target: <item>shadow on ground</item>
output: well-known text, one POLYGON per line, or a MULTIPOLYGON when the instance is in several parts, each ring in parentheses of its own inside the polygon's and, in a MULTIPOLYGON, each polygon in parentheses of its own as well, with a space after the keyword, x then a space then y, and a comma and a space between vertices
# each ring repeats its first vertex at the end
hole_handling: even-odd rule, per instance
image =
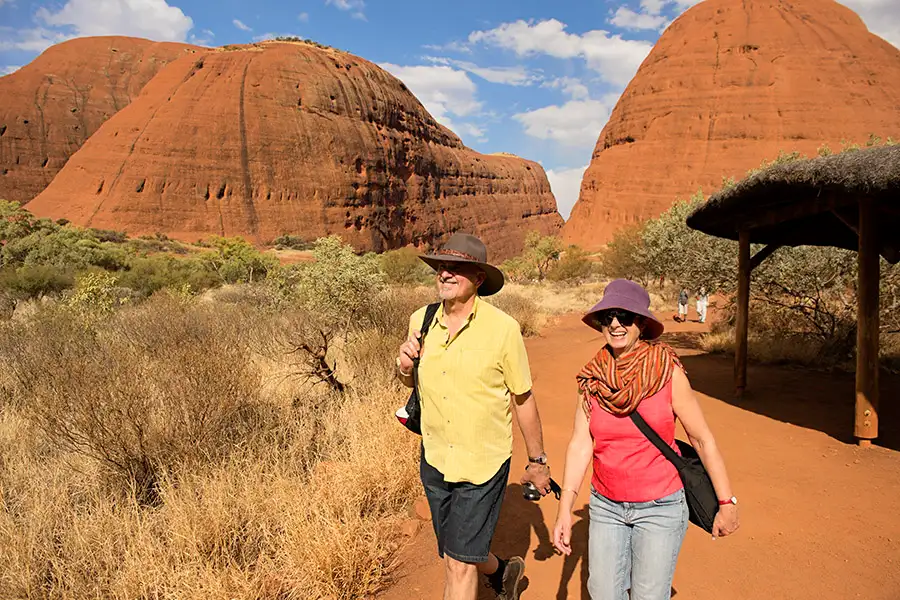
MULTIPOLYGON (((750 365, 748 369, 748 387, 742 399, 734 397, 733 358, 715 355, 681 356, 694 388, 700 392, 741 408, 779 421, 822 432, 843 443, 856 443, 853 434, 855 407, 855 375, 851 372, 831 372, 780 366, 750 365)), ((874 443, 892 450, 900 451, 900 376, 882 371, 880 378, 879 438, 874 443)))
MULTIPOLYGON (((580 564, 580 573, 582 593, 579 597, 585 600, 589 598, 586 585, 587 577, 586 561, 588 528, 587 511, 586 507, 576 511, 576 521, 573 528, 572 555, 564 558, 556 553, 552 545, 551 536, 553 524, 545 522, 539 503, 523 499, 521 484, 516 483, 508 485, 492 548, 500 557, 519 556, 539 561, 552 560, 564 560, 564 567, 556 598, 560 600, 569 598, 566 589, 571 578, 575 576, 580 564), (532 548, 532 530, 539 542, 532 548)), ((556 503, 555 499, 551 496, 542 499, 540 503, 556 503)), ((528 571, 520 589, 527 590, 528 584, 528 571)), ((493 598, 489 595, 480 594, 479 600, 493 598)), ((523 598, 528 598, 527 593, 522 593, 523 598)), ((551 512, 555 514, 555 504, 551 512)))

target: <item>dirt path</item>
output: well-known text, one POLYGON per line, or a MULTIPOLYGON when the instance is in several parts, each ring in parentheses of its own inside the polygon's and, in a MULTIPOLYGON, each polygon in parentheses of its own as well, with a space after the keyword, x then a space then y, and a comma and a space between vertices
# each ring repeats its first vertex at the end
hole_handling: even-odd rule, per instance
MULTIPOLYGON (((741 401, 732 400, 730 359, 705 355, 695 348, 702 326, 694 323, 676 324, 668 320, 666 340, 678 348, 725 458, 741 508, 742 528, 735 537, 713 541, 703 531, 691 526, 679 561, 674 583, 677 600, 834 599, 900 600, 900 379, 882 378, 882 429, 885 446, 862 450, 851 444, 853 388, 853 374, 833 374, 785 368, 753 366, 749 374, 750 393, 741 401)), ((586 510, 580 507, 573 537, 574 554, 566 559, 553 554, 548 537, 556 516, 557 502, 549 497, 536 504, 523 500, 518 479, 525 462, 524 449, 516 429, 512 473, 493 549, 502 556, 525 556, 527 585, 523 600, 586 599, 586 510)), ((574 375, 599 347, 599 335, 581 324, 575 316, 567 316, 527 343, 544 429, 545 443, 555 478, 560 479, 575 406, 574 375)), ((433 532, 426 522, 405 552, 397 583, 380 600, 440 600, 444 569, 436 554, 433 532)), ((587 477, 576 505, 583 508, 589 497, 587 477)), ((479 598, 492 598, 485 590, 479 598)))

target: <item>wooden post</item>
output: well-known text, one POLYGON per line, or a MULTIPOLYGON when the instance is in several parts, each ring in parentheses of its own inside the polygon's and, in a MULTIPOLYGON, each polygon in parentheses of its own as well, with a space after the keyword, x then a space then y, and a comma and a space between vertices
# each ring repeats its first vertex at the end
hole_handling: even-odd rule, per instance
POLYGON ((748 339, 749 304, 751 267, 750 266, 750 236, 749 231, 740 231, 739 237, 738 284, 737 311, 735 329, 735 384, 737 397, 741 397, 746 389, 747 381, 748 339))
POLYGON ((860 446, 868 447, 878 434, 878 429, 879 315, 879 288, 880 270, 878 244, 878 224, 874 202, 869 199, 861 199, 859 203, 858 292, 858 318, 855 427, 854 432, 860 446))

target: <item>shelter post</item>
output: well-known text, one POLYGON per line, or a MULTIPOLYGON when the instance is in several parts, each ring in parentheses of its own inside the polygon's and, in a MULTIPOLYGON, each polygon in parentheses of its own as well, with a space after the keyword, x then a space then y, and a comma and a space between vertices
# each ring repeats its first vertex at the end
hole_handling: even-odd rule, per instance
POLYGON ((736 339, 735 350, 735 384, 737 397, 741 397, 746 389, 747 381, 749 301, 751 268, 750 260, 750 231, 742 230, 739 234, 738 282, 736 325, 735 332, 736 339))
POLYGON ((854 430, 860 446, 867 447, 878 434, 879 306, 879 280, 880 276, 878 226, 874 200, 862 197, 859 202, 858 295, 858 316, 855 425, 854 430))

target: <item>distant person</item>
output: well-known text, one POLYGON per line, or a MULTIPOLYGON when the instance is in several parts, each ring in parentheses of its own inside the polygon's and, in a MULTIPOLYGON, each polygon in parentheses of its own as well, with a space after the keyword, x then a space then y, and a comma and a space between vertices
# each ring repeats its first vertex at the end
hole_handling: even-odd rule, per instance
POLYGON ((688 298, 689 300, 688 292, 686 288, 682 288, 678 298, 678 319, 682 322, 686 321, 688 312, 688 298))
POLYGON ((550 471, 542 440, 542 430, 525 348, 518 322, 481 298, 499 292, 505 281, 501 271, 488 263, 486 249, 482 241, 471 235, 456 233, 434 254, 419 257, 435 270, 437 289, 441 303, 424 339, 420 336, 427 306, 411 315, 408 339, 400 346, 397 365, 402 383, 412 388, 413 358, 420 357, 418 369, 422 440, 420 475, 431 512, 439 553, 445 563, 444 600, 476 600, 480 572, 500 600, 517 600, 525 565, 521 556, 502 560, 489 551, 509 478, 512 444, 511 406, 515 411, 529 457, 522 483, 530 482, 544 495, 550 492, 550 471))
POLYGON ((709 473, 721 505, 713 526, 714 538, 733 534, 739 527, 738 510, 721 455, 677 355, 669 346, 655 341, 663 332, 663 325, 649 310, 650 296, 638 283, 620 279, 607 285, 602 300, 585 315, 582 321, 603 333, 604 345, 577 376, 581 405, 576 411, 574 429, 568 448, 559 511, 553 534, 554 546, 565 555, 571 554, 572 509, 587 466, 592 465, 588 554, 588 589, 592 600, 669 600, 677 558, 688 526, 688 509, 684 489, 677 470, 628 417, 635 410, 677 452, 674 435, 677 417, 709 473))
POLYGON ((697 298, 696 305, 699 321, 701 323, 705 323, 706 319, 709 300, 708 293, 705 286, 701 287, 697 298))

